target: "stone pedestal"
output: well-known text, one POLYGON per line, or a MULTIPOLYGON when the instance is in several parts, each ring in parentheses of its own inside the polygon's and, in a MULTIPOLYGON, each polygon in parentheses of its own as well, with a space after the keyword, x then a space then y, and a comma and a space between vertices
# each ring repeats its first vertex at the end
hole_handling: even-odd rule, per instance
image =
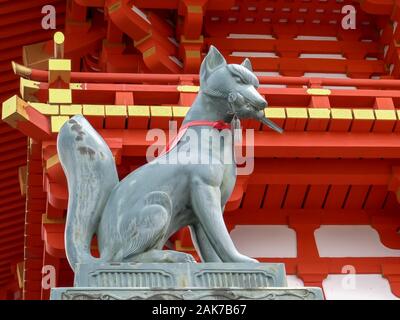
POLYGON ((74 288, 53 288, 51 294, 51 300, 145 300, 150 299, 173 300, 211 300, 215 299, 240 300, 282 300, 286 299, 295 300, 319 300, 324 298, 320 288, 287 288, 285 269, 283 264, 274 264, 262 263, 258 264, 246 263, 202 263, 196 264, 182 263, 109 263, 100 265, 83 264, 78 266, 75 276, 74 288))

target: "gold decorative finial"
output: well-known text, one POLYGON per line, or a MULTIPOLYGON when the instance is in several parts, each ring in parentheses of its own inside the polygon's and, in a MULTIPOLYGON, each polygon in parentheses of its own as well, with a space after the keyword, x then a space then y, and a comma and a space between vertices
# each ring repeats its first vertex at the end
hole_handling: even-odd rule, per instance
POLYGON ((65 37, 63 33, 59 31, 58 31, 54 34, 53 38, 54 42, 54 57, 57 59, 63 59, 64 57, 64 45, 65 37))

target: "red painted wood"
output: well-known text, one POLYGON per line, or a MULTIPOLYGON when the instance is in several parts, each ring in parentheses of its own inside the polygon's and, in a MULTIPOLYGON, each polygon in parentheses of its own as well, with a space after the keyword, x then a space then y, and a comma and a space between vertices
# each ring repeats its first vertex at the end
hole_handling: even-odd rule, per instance
MULTIPOLYGON (((341 8, 344 3, 333 1, 305 1, 240 2, 237 11, 235 1, 209 1, 201 14, 189 10, 178 1, 135 1, 135 6, 146 11, 150 24, 129 8, 127 1, 105 21, 102 11, 86 8, 92 6, 104 9, 105 2, 101 0, 77 0, 66 10, 60 1, 46 0, 46 4, 56 3, 61 23, 66 22, 66 54, 73 62, 72 82, 82 83, 82 90, 73 90, 73 103, 111 105, 190 105, 197 93, 177 91, 177 85, 199 85, 198 76, 181 72, 197 73, 202 56, 211 44, 217 45, 229 62, 241 62, 244 58, 229 56, 234 51, 269 51, 277 54, 277 58, 251 58, 255 71, 278 71, 283 77, 259 77, 262 85, 281 84, 286 88, 261 87, 259 91, 274 107, 300 107, 397 109, 400 105, 399 82, 389 78, 398 76, 400 64, 395 44, 400 38, 398 32, 393 33, 391 19, 400 19, 389 0, 356 2, 359 29, 345 31, 340 28, 341 8), (343 73, 354 79, 317 79, 301 77, 305 72, 330 72, 343 73), (357 90, 332 89, 330 96, 309 96, 306 88, 320 88, 325 86, 355 86, 357 90), (302 59, 300 53, 341 53, 346 59, 302 59), (270 34, 276 39, 226 39, 228 33, 266 34, 270 34), (338 41, 294 40, 297 35, 328 36, 337 37, 338 41), (174 10, 180 21, 174 27, 165 22, 165 11, 154 8, 174 10), (171 61, 169 55, 183 60, 182 68, 171 61), (369 80, 370 75, 380 75, 382 80, 369 80), (387 43, 389 47, 385 58, 382 49, 387 43), (91 24, 86 20, 89 9, 91 13, 91 24), (167 38, 175 37, 178 47, 167 38), (156 54, 144 53, 153 47, 156 54), (329 24, 329 20, 338 20, 337 25, 329 24), (189 44, 184 38, 199 42, 189 44), (303 19, 305 23, 297 24, 296 19, 303 19), (384 28, 381 36, 375 31, 384 28), (388 69, 393 62, 392 76, 388 69), (325 11, 315 11, 317 5, 325 11), (138 73, 110 73, 114 71, 138 73), (365 60, 368 56, 378 60, 365 60), (273 11, 264 10, 268 5, 273 11)), ((255 128, 255 170, 235 191, 227 207, 226 221, 229 231, 239 224, 284 224, 296 229, 298 257, 291 259, 269 259, 261 256, 261 261, 285 262, 288 274, 296 274, 308 285, 320 285, 329 273, 341 273, 343 265, 353 264, 359 273, 381 273, 388 279, 395 294, 399 294, 399 258, 319 258, 313 234, 320 224, 370 224, 377 230, 383 243, 393 249, 399 246, 396 215, 399 205, 394 192, 398 189, 392 182, 393 167, 399 166, 398 121, 364 121, 345 119, 273 119, 287 130, 281 137, 254 122, 242 121, 247 128, 255 128)), ((26 134, 40 136, 44 143, 33 143, 30 149, 26 217, 23 200, 20 196, 16 168, 24 163, 26 138, 0 124, 0 242, 6 249, 0 248, 0 286, 12 282, 13 276, 7 270, 25 258, 24 299, 48 299, 48 291, 40 289, 42 264, 56 263, 59 287, 72 285, 73 275, 65 259, 63 223, 42 223, 42 214, 46 213, 48 219, 64 219, 67 195, 65 178, 59 164, 43 172, 45 161, 56 154, 55 136, 42 136, 30 128, 23 128, 26 134), (24 258, 21 249, 24 229, 24 258)), ((0 26, 7 39, 0 46, 0 99, 5 99, 14 94, 19 82, 10 69, 9 59, 21 60, 21 45, 48 40, 53 32, 39 32, 41 15, 36 12, 43 1, 8 2, 5 13, 1 12, 0 26), (18 19, 27 23, 16 24, 18 19)), ((144 161, 144 155, 149 143, 144 140, 148 128, 167 128, 169 119, 162 117, 128 119, 126 123, 124 117, 88 117, 90 122, 98 129, 112 149, 122 178, 144 161)), ((33 67, 31 79, 41 82, 36 97, 42 102, 48 102, 48 72, 33 67)), ((33 123, 40 129, 45 128, 45 121, 33 115, 33 123)), ((8 297, 18 289, 0 290, 0 297, 8 297)), ((181 236, 183 244, 192 245, 187 231, 181 236)), ((43 52, 51 53, 53 44, 49 40, 44 46, 43 52)), ((202 6, 203 1, 189 0, 185 4, 202 6)))

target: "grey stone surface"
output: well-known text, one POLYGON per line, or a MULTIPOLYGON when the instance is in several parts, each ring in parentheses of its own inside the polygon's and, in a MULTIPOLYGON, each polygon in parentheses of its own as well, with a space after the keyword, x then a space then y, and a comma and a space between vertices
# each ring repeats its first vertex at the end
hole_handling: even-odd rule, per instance
MULTIPOLYGON (((171 150, 137 169, 119 181, 112 153, 103 139, 83 116, 77 114, 63 125, 58 135, 57 146, 59 158, 67 178, 69 195, 65 236, 66 240, 65 247, 68 260, 73 270, 78 263, 129 262, 195 262, 191 255, 171 250, 162 250, 169 237, 185 226, 190 227, 195 246, 203 262, 237 262, 244 263, 257 261, 238 252, 223 221, 223 210, 233 190, 236 180, 236 167, 233 144, 233 136, 231 131, 217 129, 212 125, 192 126, 187 129, 179 142, 171 150), (90 252, 90 245, 94 234, 97 235, 100 258, 94 258, 90 252), (207 163, 196 162, 177 163, 175 159, 188 159, 188 153, 197 160, 208 159, 207 163)), ((229 64, 215 47, 211 47, 200 68, 200 91, 185 118, 183 124, 195 121, 224 122, 236 127, 240 126, 239 119, 255 119, 281 132, 280 128, 265 117, 263 110, 268 104, 257 90, 259 83, 252 70, 250 61, 246 58, 242 64, 229 64)))
POLYGON ((75 287, 110 287, 161 288, 184 288, 188 287, 209 288, 244 288, 248 289, 252 288, 283 287, 287 286, 284 264, 261 263, 257 264, 249 263, 200 263, 198 264, 186 263, 109 263, 100 265, 94 264, 87 264, 77 265, 75 276, 75 287))
POLYGON ((196 288, 174 289, 134 288, 92 288, 58 288, 52 289, 51 296, 51 300, 323 300, 322 292, 320 288, 277 288, 231 289, 216 289, 196 288))

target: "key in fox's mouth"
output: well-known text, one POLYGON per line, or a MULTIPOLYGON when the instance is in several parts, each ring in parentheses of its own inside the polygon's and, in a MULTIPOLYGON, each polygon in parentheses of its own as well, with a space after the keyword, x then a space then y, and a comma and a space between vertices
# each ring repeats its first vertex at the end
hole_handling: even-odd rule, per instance
MULTIPOLYGON (((264 115, 263 109, 264 111, 264 107, 260 107, 250 103, 246 103, 243 108, 244 109, 243 114, 244 116, 248 115, 248 113, 251 113, 253 118, 254 117, 258 119, 264 115)), ((239 113, 240 115, 240 112, 239 113)))
POLYGON ((254 113, 256 119, 273 130, 279 133, 283 133, 283 129, 276 124, 265 116, 264 111, 264 109, 268 106, 262 107, 264 108, 259 108, 253 104, 249 103, 248 102, 245 106, 249 111, 250 109, 252 113, 254 113))

